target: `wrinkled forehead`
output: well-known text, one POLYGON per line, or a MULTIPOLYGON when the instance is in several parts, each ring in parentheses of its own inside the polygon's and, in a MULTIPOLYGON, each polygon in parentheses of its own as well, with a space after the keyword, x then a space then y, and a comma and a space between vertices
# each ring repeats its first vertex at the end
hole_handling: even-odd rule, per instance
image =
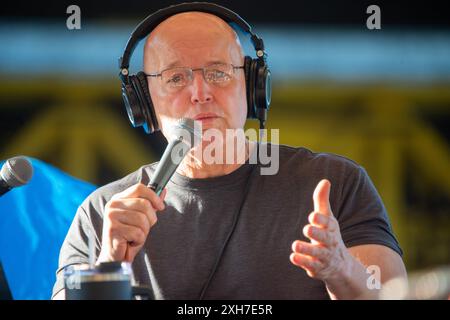
MULTIPOLYGON (((211 14, 199 12, 187 12, 172 16, 165 20, 155 28, 147 38, 144 49, 144 66, 148 69, 151 62, 151 69, 164 67, 179 60, 208 60, 227 59, 234 63, 240 63, 243 57, 241 46, 238 38, 231 26, 220 18, 211 14)), ((180 63, 187 63, 187 61, 180 61, 180 63)))

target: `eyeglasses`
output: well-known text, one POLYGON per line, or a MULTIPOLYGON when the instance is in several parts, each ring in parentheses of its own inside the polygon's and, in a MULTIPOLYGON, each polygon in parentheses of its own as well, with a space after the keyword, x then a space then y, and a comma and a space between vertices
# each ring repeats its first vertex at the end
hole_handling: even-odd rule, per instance
POLYGON ((221 86, 228 84, 232 79, 234 75, 234 71, 237 69, 243 69, 245 66, 235 66, 231 64, 223 63, 216 63, 202 68, 196 68, 194 69, 186 67, 177 67, 164 70, 159 73, 149 74, 144 74, 148 77, 160 77, 164 87, 172 91, 178 90, 192 83, 193 79, 193 71, 202 71, 204 80, 208 83, 221 86))

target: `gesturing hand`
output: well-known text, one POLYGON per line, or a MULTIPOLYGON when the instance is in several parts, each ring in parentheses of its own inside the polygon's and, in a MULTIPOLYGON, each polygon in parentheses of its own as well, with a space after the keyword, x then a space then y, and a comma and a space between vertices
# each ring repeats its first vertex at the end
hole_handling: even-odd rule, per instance
POLYGON ((323 179, 317 186, 313 194, 314 210, 308 217, 309 223, 303 229, 303 234, 312 241, 310 243, 298 240, 294 241, 292 245, 292 253, 289 260, 295 265, 304 269, 310 277, 326 281, 338 278, 347 269, 347 262, 350 254, 344 244, 340 232, 338 223, 332 212, 329 199, 331 185, 330 181, 323 179))

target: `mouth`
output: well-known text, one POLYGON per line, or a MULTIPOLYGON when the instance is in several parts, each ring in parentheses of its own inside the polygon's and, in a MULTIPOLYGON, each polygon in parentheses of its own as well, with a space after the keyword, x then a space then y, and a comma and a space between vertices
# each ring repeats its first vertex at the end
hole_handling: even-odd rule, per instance
POLYGON ((213 113, 199 113, 201 114, 197 114, 194 118, 194 120, 198 121, 202 121, 212 120, 218 118, 219 118, 217 114, 213 113))

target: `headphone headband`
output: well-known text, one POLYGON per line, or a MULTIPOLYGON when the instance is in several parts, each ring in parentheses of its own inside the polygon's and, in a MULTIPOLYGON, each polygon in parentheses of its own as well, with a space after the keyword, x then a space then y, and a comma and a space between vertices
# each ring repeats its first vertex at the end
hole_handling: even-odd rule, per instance
POLYGON ((159 10, 145 18, 135 29, 128 40, 123 54, 119 61, 120 72, 119 76, 122 82, 122 95, 129 119, 134 127, 142 126, 148 134, 160 129, 149 90, 146 75, 142 71, 131 75, 128 70, 132 54, 139 42, 147 36, 162 22, 168 18, 179 13, 196 11, 213 14, 233 26, 233 24, 243 32, 250 36, 257 57, 252 59, 249 55, 244 57, 244 65, 247 106, 247 118, 260 120, 260 128, 264 128, 271 97, 271 75, 266 60, 267 56, 264 50, 264 44, 262 39, 252 32, 250 25, 236 13, 224 7, 212 3, 200 2, 178 4, 159 10))
POLYGON ((148 16, 135 28, 126 45, 123 56, 119 60, 119 65, 122 79, 126 80, 129 72, 128 70, 131 57, 135 49, 139 42, 151 33, 151 32, 156 26, 169 17, 179 13, 196 11, 208 13, 215 15, 222 19, 228 23, 235 23, 245 32, 250 34, 252 43, 259 58, 265 59, 264 45, 263 40, 254 33, 253 33, 250 25, 236 13, 224 7, 212 3, 202 2, 194 2, 190 3, 185 3, 174 5, 159 10, 148 16))

